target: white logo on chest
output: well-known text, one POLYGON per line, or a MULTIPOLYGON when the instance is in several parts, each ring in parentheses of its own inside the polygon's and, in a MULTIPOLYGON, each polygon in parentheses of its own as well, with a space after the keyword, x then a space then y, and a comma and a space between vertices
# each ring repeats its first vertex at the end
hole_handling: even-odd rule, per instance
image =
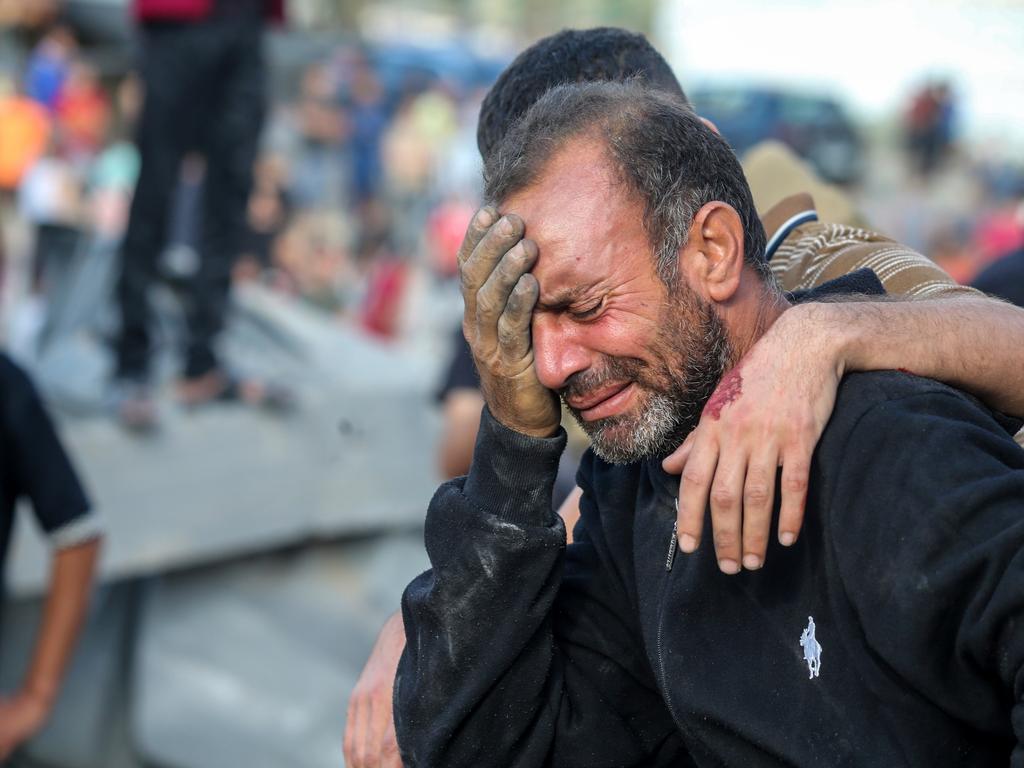
POLYGON ((815 624, 812 617, 808 617, 808 625, 803 631, 800 638, 800 644, 803 650, 803 657, 809 668, 809 680, 819 676, 822 647, 817 641, 815 635, 815 624))

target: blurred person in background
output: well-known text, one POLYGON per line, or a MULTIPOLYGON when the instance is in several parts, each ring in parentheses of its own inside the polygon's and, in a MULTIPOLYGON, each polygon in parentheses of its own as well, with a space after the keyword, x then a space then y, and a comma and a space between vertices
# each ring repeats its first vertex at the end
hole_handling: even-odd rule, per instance
POLYGON ((0 0, 0 26, 20 27, 26 29, 36 29, 41 28, 53 22, 59 15, 63 0, 33 0, 29 3, 22 0, 0 0))
POLYGON ((976 288, 992 296, 999 297, 1020 307, 1024 308, 1024 247, 1005 255, 976 276, 972 284, 976 288))
POLYGON ((407 297, 411 276, 410 258, 395 249, 392 210, 379 199, 364 203, 361 215, 355 262, 358 282, 353 287, 358 296, 354 303, 358 307, 356 320, 362 329, 381 339, 394 339, 400 334, 404 304, 407 297))
POLYGON ((46 109, 36 101, 19 91, 13 80, 0 77, 0 196, 12 197, 20 182, 23 175, 44 152, 49 144, 52 122, 46 109))
MULTIPOLYGON (((43 613, 30 659, 20 688, 13 692, 0 692, 0 763, 43 727, 56 701, 64 675, 86 616, 101 538, 101 526, 34 387, 26 374, 4 355, 0 353, 0 594, 5 557, 12 533, 17 501, 26 499, 52 548, 53 554, 43 613)), ((3 604, 0 600, 0 623, 3 604)))
POLYGON ((137 119, 140 106, 140 86, 136 73, 129 73, 118 82, 114 90, 114 106, 108 121, 110 128, 91 166, 88 181, 91 232, 99 248, 108 250, 118 247, 126 229, 132 194, 138 179, 139 165, 139 154, 130 136, 137 119))
POLYGON ((255 279, 272 266, 272 252, 274 243, 284 230, 291 214, 291 205, 287 189, 287 164, 284 158, 272 153, 264 153, 257 162, 253 187, 248 203, 245 230, 234 277, 241 280, 255 279))
MULTIPOLYGON (((455 131, 447 136, 447 140, 440 147, 435 163, 437 190, 442 205, 454 202, 464 206, 473 206, 481 197, 481 159, 476 144, 477 117, 486 90, 477 88, 470 92, 458 105, 455 131)), ((448 254, 447 259, 453 260, 456 248, 448 254)), ((467 226, 471 214, 464 219, 467 226)))
POLYGON ((109 99, 100 84, 98 75, 94 67, 84 61, 74 61, 71 66, 55 104, 55 113, 57 124, 62 134, 68 156, 88 163, 101 149, 110 131, 111 109, 109 99))
POLYGON ((422 230, 421 223, 425 206, 429 209, 434 158, 428 137, 423 132, 423 121, 417 118, 416 106, 419 98, 414 94, 408 92, 400 99, 393 118, 385 132, 382 141, 382 168, 387 202, 392 209, 409 213, 400 217, 396 224, 396 236, 403 251, 412 253, 418 245, 422 230))
MULTIPOLYGON (((0 75, 0 232, 16 228, 14 217, 17 207, 17 191, 26 174, 46 152, 51 140, 52 120, 43 105, 24 94, 18 80, 0 75)), ((43 325, 44 313, 43 304, 34 297, 12 316, 4 318, 4 325, 8 325, 9 341, 16 346, 24 341, 24 347, 18 350, 31 355, 43 325)), ((22 271, 15 266, 22 254, 19 249, 5 242, 0 242, 0 275, 3 279, 0 283, 6 294, 18 285, 17 275, 22 271)))
POLYGON ((439 279, 450 280, 457 277, 457 269, 456 256, 458 247, 475 210, 471 203, 465 197, 453 196, 443 201, 431 211, 426 223, 426 246, 429 263, 433 272, 439 279))
POLYGON ((983 268, 1010 252, 1024 247, 1024 215, 1021 211, 1024 199, 1024 170, 1022 170, 1019 182, 1019 191, 1015 190, 1002 197, 995 196, 994 208, 980 218, 975 227, 971 247, 976 254, 980 267, 983 268))
POLYGON ((961 285, 968 285, 977 272, 977 254, 970 245, 972 222, 964 219, 942 222, 932 233, 928 240, 927 251, 935 263, 961 285))
POLYGON ((339 205, 348 199, 349 191, 343 187, 343 148, 351 130, 351 124, 339 101, 333 70, 322 62, 315 62, 302 73, 297 101, 289 112, 290 119, 277 120, 274 127, 287 136, 288 143, 293 146, 290 153, 291 167, 288 176, 288 189, 297 207, 318 207, 339 205))
POLYGON ((333 211, 322 209, 303 210, 295 215, 275 243, 273 250, 273 258, 277 273, 272 285, 283 292, 289 293, 330 314, 340 317, 358 304, 357 273, 351 254, 352 248, 349 220, 333 211))
MULTIPOLYGON (((728 574, 763 566, 776 483, 766 494, 751 495, 744 486, 744 478, 773 477, 781 465, 779 537, 783 543, 794 543, 799 531, 811 455, 832 411, 839 371, 902 367, 970 390, 996 409, 1017 415, 1024 415, 1024 393, 1018 377, 1024 345, 1024 313, 989 300, 957 284, 928 259, 876 233, 838 223, 820 223, 810 196, 798 195, 773 200, 769 194, 763 216, 772 270, 785 290, 811 289, 845 274, 872 268, 889 293, 909 297, 942 297, 939 301, 877 302, 867 311, 859 304, 811 304, 789 310, 743 360, 745 391, 715 419, 705 417, 678 450, 666 459, 665 469, 678 475, 686 468, 689 482, 680 487, 678 529, 684 552, 693 551, 699 542, 709 499, 720 568, 728 574), (775 457, 762 467, 751 466, 768 447, 775 457)), ((484 101, 478 128, 478 146, 485 159, 513 123, 547 88, 566 81, 617 80, 642 75, 650 86, 687 99, 669 66, 642 36, 615 29, 566 30, 530 46, 505 70, 484 101)), ((345 740, 346 759, 353 768, 398 765, 390 698, 398 661, 395 650, 403 646, 401 615, 388 620, 350 698, 345 740)), ((464 416, 462 460, 470 457, 480 411, 475 421, 464 416)), ((559 511, 570 533, 578 516, 578 488, 559 511)), ((480 239, 467 234, 463 259, 480 239)))
POLYGON ((953 144, 955 124, 955 104, 951 85, 943 80, 926 84, 913 95, 905 117, 905 128, 906 144, 916 172, 926 179, 944 162, 953 144))
POLYGON ((354 59, 346 101, 350 130, 348 141, 351 154, 351 202, 357 211, 375 199, 378 194, 381 177, 381 143, 388 124, 389 117, 384 91, 370 63, 363 55, 354 59))
POLYGON ((57 25, 44 34, 31 53, 27 64, 25 76, 25 94, 52 112, 56 111, 65 82, 71 71, 77 50, 77 41, 72 31, 64 25, 57 25))
POLYGON ((188 338, 179 396, 187 407, 219 400, 266 401, 267 387, 257 382, 237 381, 218 358, 214 348, 227 308, 231 272, 240 244, 265 103, 265 71, 262 53, 263 23, 283 18, 282 0, 134 0, 134 13, 140 24, 143 59, 141 71, 145 95, 137 133, 141 166, 124 243, 118 293, 122 322, 117 344, 118 415, 125 427, 146 430, 156 425, 157 416, 149 379, 150 345, 148 294, 167 235, 168 217, 184 154, 196 146, 207 159, 198 269, 189 281, 186 307, 188 338))
POLYGON ((52 271, 67 265, 74 254, 81 237, 84 209, 83 178, 80 170, 70 159, 63 131, 58 127, 51 134, 50 144, 44 155, 34 162, 21 179, 18 192, 19 211, 23 220, 33 225, 35 242, 32 260, 32 276, 29 298, 20 308, 19 321, 12 330, 11 347, 27 359, 35 357, 40 334, 46 317, 47 281, 52 271))
MULTIPOLYGON (((999 257, 976 276, 972 283, 973 287, 988 294, 1002 299, 1024 308, 1024 246, 1018 246, 999 257)), ((1024 201, 1017 206, 1016 222, 1019 233, 1018 240, 1024 239, 1024 201)))

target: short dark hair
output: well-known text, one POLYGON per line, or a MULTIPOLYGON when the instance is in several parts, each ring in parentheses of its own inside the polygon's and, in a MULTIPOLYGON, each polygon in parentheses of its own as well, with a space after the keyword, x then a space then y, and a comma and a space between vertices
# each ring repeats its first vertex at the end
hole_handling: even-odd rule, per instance
POLYGON ((662 90, 687 104, 686 95, 668 63, 643 35, 630 32, 620 28, 602 27, 583 30, 564 30, 544 38, 520 53, 502 73, 485 97, 480 110, 477 135, 478 148, 485 160, 518 118, 550 88, 564 83, 602 81, 623 81, 633 78, 641 78, 649 87, 662 90))
POLYGON ((536 181, 551 157, 573 137, 592 137, 602 141, 613 169, 619 173, 626 187, 644 206, 644 225, 661 279, 672 285, 676 274, 678 250, 685 244, 695 213, 712 200, 727 203, 738 212, 744 231, 744 259, 767 281, 774 284, 764 257, 766 237, 741 166, 729 145, 697 117, 690 106, 646 86, 643 82, 630 81, 625 83, 597 82, 559 86, 547 92, 516 123, 484 163, 485 196, 496 205, 536 181))

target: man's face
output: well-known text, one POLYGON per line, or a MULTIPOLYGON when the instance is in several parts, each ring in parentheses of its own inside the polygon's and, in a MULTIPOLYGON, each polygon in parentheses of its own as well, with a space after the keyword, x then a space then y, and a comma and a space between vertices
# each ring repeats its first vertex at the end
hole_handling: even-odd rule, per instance
POLYGON ((541 383, 559 394, 593 442, 594 451, 606 460, 622 464, 671 451, 695 425, 731 354, 725 331, 715 311, 680 279, 672 292, 657 275, 651 248, 642 224, 643 207, 631 197, 608 168, 601 145, 589 140, 572 140, 554 156, 537 182, 505 200, 502 210, 520 215, 526 223, 526 235, 539 246, 539 257, 533 271, 541 289, 533 319, 532 336, 536 370, 541 383))

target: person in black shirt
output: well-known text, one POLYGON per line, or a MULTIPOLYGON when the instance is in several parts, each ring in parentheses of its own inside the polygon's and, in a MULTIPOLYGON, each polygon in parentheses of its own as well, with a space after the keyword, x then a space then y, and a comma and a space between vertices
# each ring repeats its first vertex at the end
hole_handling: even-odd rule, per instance
POLYGON ((816 305, 790 306, 765 266, 765 238, 746 183, 730 148, 680 103, 632 83, 557 86, 538 101, 486 162, 487 199, 473 226, 476 247, 464 252, 461 270, 467 329, 486 402, 471 471, 439 488, 427 514, 425 540, 432 569, 413 580, 402 599, 406 645, 395 681, 395 727, 406 766, 755 766, 1024 765, 1024 453, 1011 438, 1022 422, 994 415, 965 393, 906 372, 843 373, 831 419, 813 456, 803 535, 789 547, 770 544, 771 570, 728 576, 718 568, 713 541, 706 539, 684 558, 675 526, 679 484, 661 464, 702 416, 716 419, 750 385, 743 355, 773 326, 790 327, 816 305), (593 441, 579 471, 581 517, 568 549, 562 520, 550 509, 551 488, 563 444, 558 395, 593 441))
POLYGON ((438 447, 438 465, 441 475, 445 479, 462 475, 468 471, 483 401, 479 388, 479 381, 471 353, 459 325, 450 338, 449 359, 437 396, 442 409, 442 432, 438 447))
POLYGON ((43 726, 54 703, 66 667, 84 619, 92 587, 101 534, 98 518, 91 510, 89 501, 31 381, 10 359, 0 353, 0 576, 10 541, 17 502, 23 498, 29 500, 38 523, 55 549, 43 617, 30 663, 19 690, 9 695, 0 692, 0 762, 43 726))
POLYGON ((999 297, 1020 307, 1024 307, 1024 247, 1002 257, 982 271, 972 282, 972 286, 993 296, 999 297))
MULTIPOLYGON (((904 248, 889 249, 876 242, 870 262, 896 291, 932 295, 936 300, 876 302, 869 308, 840 303, 799 315, 803 322, 778 323, 751 351, 745 363, 750 372, 749 385, 719 420, 704 419, 666 465, 677 476, 685 464, 703 470, 687 486, 703 490, 680 499, 679 530, 690 547, 695 523, 702 523, 705 504, 709 501, 722 566, 753 568, 762 566, 772 524, 783 542, 796 540, 803 514, 812 452, 830 416, 838 380, 833 371, 906 367, 974 393, 990 407, 1012 414, 1024 414, 1018 375, 1024 331, 1024 313, 981 297, 959 294, 950 278, 917 254, 912 268, 902 269, 904 248), (782 483, 743 482, 764 477, 777 458, 766 454, 765 448, 781 448, 782 483), (784 513, 772 518, 772 491, 782 492, 784 513)), ((477 145, 486 158, 534 101, 557 83, 639 78, 688 104, 684 92, 665 60, 643 37, 614 27, 583 30, 565 30, 545 38, 523 51, 498 79, 481 108, 477 145)), ((351 696, 345 736, 345 761, 354 768, 398 764, 390 702, 398 652, 404 645, 400 613, 389 619, 351 696)), ((822 283, 821 264, 866 264, 859 237, 875 235, 858 230, 839 256, 827 242, 819 242, 809 251, 798 245, 802 206, 764 223, 769 234, 788 231, 774 251, 791 247, 804 254, 794 259, 798 269, 785 271, 796 286, 822 283)), ((478 404, 475 412, 465 407, 462 422, 471 426, 450 433, 475 436, 482 395, 463 388, 478 404)), ((579 515, 577 487, 559 511, 569 529, 579 515)), ((463 438, 449 455, 459 458, 459 473, 467 471, 473 444, 463 438)), ((469 229, 463 246, 473 249, 469 229)), ((765 216, 782 213, 778 205, 765 216)), ((1016 438, 1024 444, 1024 430, 1016 438)))

